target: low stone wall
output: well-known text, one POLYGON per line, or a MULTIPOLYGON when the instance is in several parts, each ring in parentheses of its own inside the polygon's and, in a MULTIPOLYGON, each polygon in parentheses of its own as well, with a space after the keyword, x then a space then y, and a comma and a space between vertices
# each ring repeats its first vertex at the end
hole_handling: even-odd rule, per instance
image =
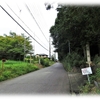
POLYGON ((79 86, 80 88, 80 86, 85 84, 85 79, 86 81, 87 77, 82 75, 82 73, 70 72, 68 72, 69 81, 70 87, 70 92, 72 93, 79 94, 80 92, 79 86))

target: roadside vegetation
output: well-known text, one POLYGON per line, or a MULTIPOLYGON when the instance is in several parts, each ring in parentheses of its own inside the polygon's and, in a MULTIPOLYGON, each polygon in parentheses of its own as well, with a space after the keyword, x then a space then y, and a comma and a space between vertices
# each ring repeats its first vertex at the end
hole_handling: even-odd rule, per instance
MULTIPOLYGON (((90 85, 87 78, 86 79, 85 81, 84 79, 85 83, 85 84, 81 86, 79 86, 80 93, 83 94, 100 94, 100 56, 96 55, 93 60, 91 64, 92 72, 93 73, 89 75, 90 79, 90 85)), ((87 66, 88 68, 88 64, 86 63, 86 59, 83 58, 76 53, 74 52, 70 55, 69 53, 64 60, 62 62, 66 71, 71 72, 77 72, 75 73, 79 72, 82 73, 81 70, 81 68, 85 68, 87 66)))
POLYGON ((100 7, 98 6, 71 6, 67 5, 59 4, 57 9, 56 10, 58 11, 56 21, 55 19, 55 23, 50 29, 51 37, 53 38, 53 42, 52 42, 55 48, 55 52, 58 52, 58 58, 63 64, 65 69, 72 72, 81 71, 81 68, 85 68, 89 66, 86 62, 87 62, 87 54, 86 49, 87 51, 86 45, 88 44, 89 46, 91 58, 92 64, 91 62, 91 66, 93 73, 92 75, 89 75, 90 77, 91 84, 88 84, 88 81, 82 88, 81 86, 81 91, 84 93, 89 93, 94 91, 96 93, 100 93, 100 85, 98 88, 95 82, 100 83, 100 27, 100 22, 99 24, 100 18, 99 19, 100 11, 100 7))
POLYGON ((66 58, 61 61, 63 63, 64 67, 67 71, 72 71, 74 68, 79 69, 80 69, 81 65, 85 65, 86 59, 83 58, 85 57, 81 57, 78 53, 74 52, 71 52, 73 53, 66 55, 68 56, 64 57, 66 58))
POLYGON ((43 68, 48 67, 53 64, 54 64, 54 61, 50 60, 47 58, 43 59, 45 58, 41 58, 41 59, 40 63, 41 62, 39 65, 39 58, 35 58, 34 56, 34 59, 31 59, 31 63, 30 64, 30 59, 28 59, 28 58, 30 57, 26 58, 27 59, 24 63, 24 61, 17 61, 11 60, 7 60, 4 62, 0 61, 0 81, 2 81, 13 78, 26 74, 40 69, 43 68))
POLYGON ((26 37, 24 34, 18 35, 14 32, 10 32, 9 35, 4 34, 4 36, 0 36, 0 81, 2 81, 13 78, 17 77, 21 75, 23 75, 27 73, 35 71, 40 69, 43 68, 47 67, 55 63, 53 62, 55 61, 53 61, 46 57, 47 58, 36 57, 32 55, 34 50, 34 48, 33 48, 29 37, 26 37), (28 55, 30 56, 27 56, 28 55))
POLYGON ((90 85, 88 81, 87 80, 85 85, 80 87, 80 89, 83 94, 88 94, 86 93, 93 94, 100 94, 100 57, 97 55, 96 55, 93 60, 93 64, 92 68, 93 74, 89 75, 90 77, 90 85))
POLYGON ((21 61, 16 61, 8 60, 5 62, 4 63, 2 67, 2 61, 0 61, 0 81, 3 81, 9 79, 14 78, 27 73, 40 69, 38 67, 32 64, 21 61))

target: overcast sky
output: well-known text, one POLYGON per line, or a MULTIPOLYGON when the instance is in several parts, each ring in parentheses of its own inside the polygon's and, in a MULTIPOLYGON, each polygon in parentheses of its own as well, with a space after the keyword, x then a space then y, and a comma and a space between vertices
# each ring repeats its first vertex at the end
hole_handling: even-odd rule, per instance
MULTIPOLYGON (((46 3, 45 1, 41 2, 37 2, 35 1, 31 2, 27 2, 26 0, 24 2, 20 2, 19 0, 19 2, 14 0, 13 2, 2 2, 1 4, 7 11, 8 12, 9 12, 11 16, 19 22, 33 37, 41 44, 47 49, 49 50, 49 37, 50 35, 49 30, 52 25, 54 25, 55 19, 57 15, 57 11, 55 10, 57 6, 57 3, 56 2, 53 4, 54 8, 50 10, 46 10, 44 3, 46 3), (31 15, 28 10, 26 6, 28 6, 33 16, 33 18, 31 15), (31 31, 21 22, 23 21, 31 30, 31 31), (17 15, 17 16, 10 10, 12 9, 17 15), (22 21, 19 20, 21 19, 22 21), (38 22, 38 26, 37 24, 38 22)), ((29 36, 26 32, 21 29, 9 16, 0 8, 0 35, 3 35, 5 32, 5 34, 9 34, 10 30, 12 32, 16 32, 18 34, 24 33, 26 35, 24 36, 29 36)), ((35 54, 44 53, 49 55, 49 51, 46 50, 42 47, 36 42, 31 38, 30 38, 32 42, 33 48, 34 50, 35 48, 35 54)), ((53 2, 48 2, 51 3, 53 2)), ((52 47, 53 49, 53 46, 52 47)))
MULTIPOLYGON (((75 4, 97 4, 99 3, 95 1, 97 0, 89 1, 91 0, 85 0, 84 2, 79 0, 76 0, 76 2, 73 2, 73 0, 41 0, 2 0, 2 3, 0 0, 0 4, 11 14, 11 16, 21 24, 34 38, 47 49, 49 50, 49 37, 50 35, 49 30, 52 25, 54 25, 55 20, 57 16, 57 11, 55 10, 57 6, 58 3, 75 4), (46 10, 44 3, 49 3, 53 5, 53 8, 50 10, 46 10), (33 19, 27 8, 26 5, 28 6, 34 18, 33 19), (31 31, 19 20, 21 19, 31 30, 31 31), (10 10, 12 9, 17 15, 17 16, 10 10), (36 23, 37 21, 38 25, 36 23), (19 17, 20 19, 17 18, 19 17), (42 29, 42 33, 41 31, 42 29)), ((29 36, 26 32, 21 29, 8 15, 0 8, 0 35, 7 34, 9 34, 10 31, 15 32, 18 34, 24 33, 27 36, 29 36)), ((44 53, 49 55, 49 51, 46 50, 38 44, 31 38, 30 38, 32 42, 33 48, 35 50, 35 54, 37 54, 44 53)), ((51 45, 52 51, 55 49, 51 45)))

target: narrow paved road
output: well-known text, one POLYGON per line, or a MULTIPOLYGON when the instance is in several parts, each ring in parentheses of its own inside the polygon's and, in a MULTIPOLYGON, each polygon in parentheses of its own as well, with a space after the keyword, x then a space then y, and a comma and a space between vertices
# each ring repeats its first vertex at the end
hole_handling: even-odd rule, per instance
POLYGON ((0 82, 0 94, 67 94, 65 95, 69 94, 69 82, 68 78, 67 73, 64 69, 61 63, 56 63, 50 67, 44 68, 40 70, 24 75, 13 79, 2 82, 0 82))

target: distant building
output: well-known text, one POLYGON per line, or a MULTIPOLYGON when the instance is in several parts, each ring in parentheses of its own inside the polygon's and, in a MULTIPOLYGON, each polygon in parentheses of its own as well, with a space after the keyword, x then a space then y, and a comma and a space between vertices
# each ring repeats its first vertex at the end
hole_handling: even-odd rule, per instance
POLYGON ((47 58, 49 56, 46 54, 36 54, 36 57, 47 58))
POLYGON ((28 56, 34 56, 34 51, 29 51, 25 56, 27 57, 28 56))

